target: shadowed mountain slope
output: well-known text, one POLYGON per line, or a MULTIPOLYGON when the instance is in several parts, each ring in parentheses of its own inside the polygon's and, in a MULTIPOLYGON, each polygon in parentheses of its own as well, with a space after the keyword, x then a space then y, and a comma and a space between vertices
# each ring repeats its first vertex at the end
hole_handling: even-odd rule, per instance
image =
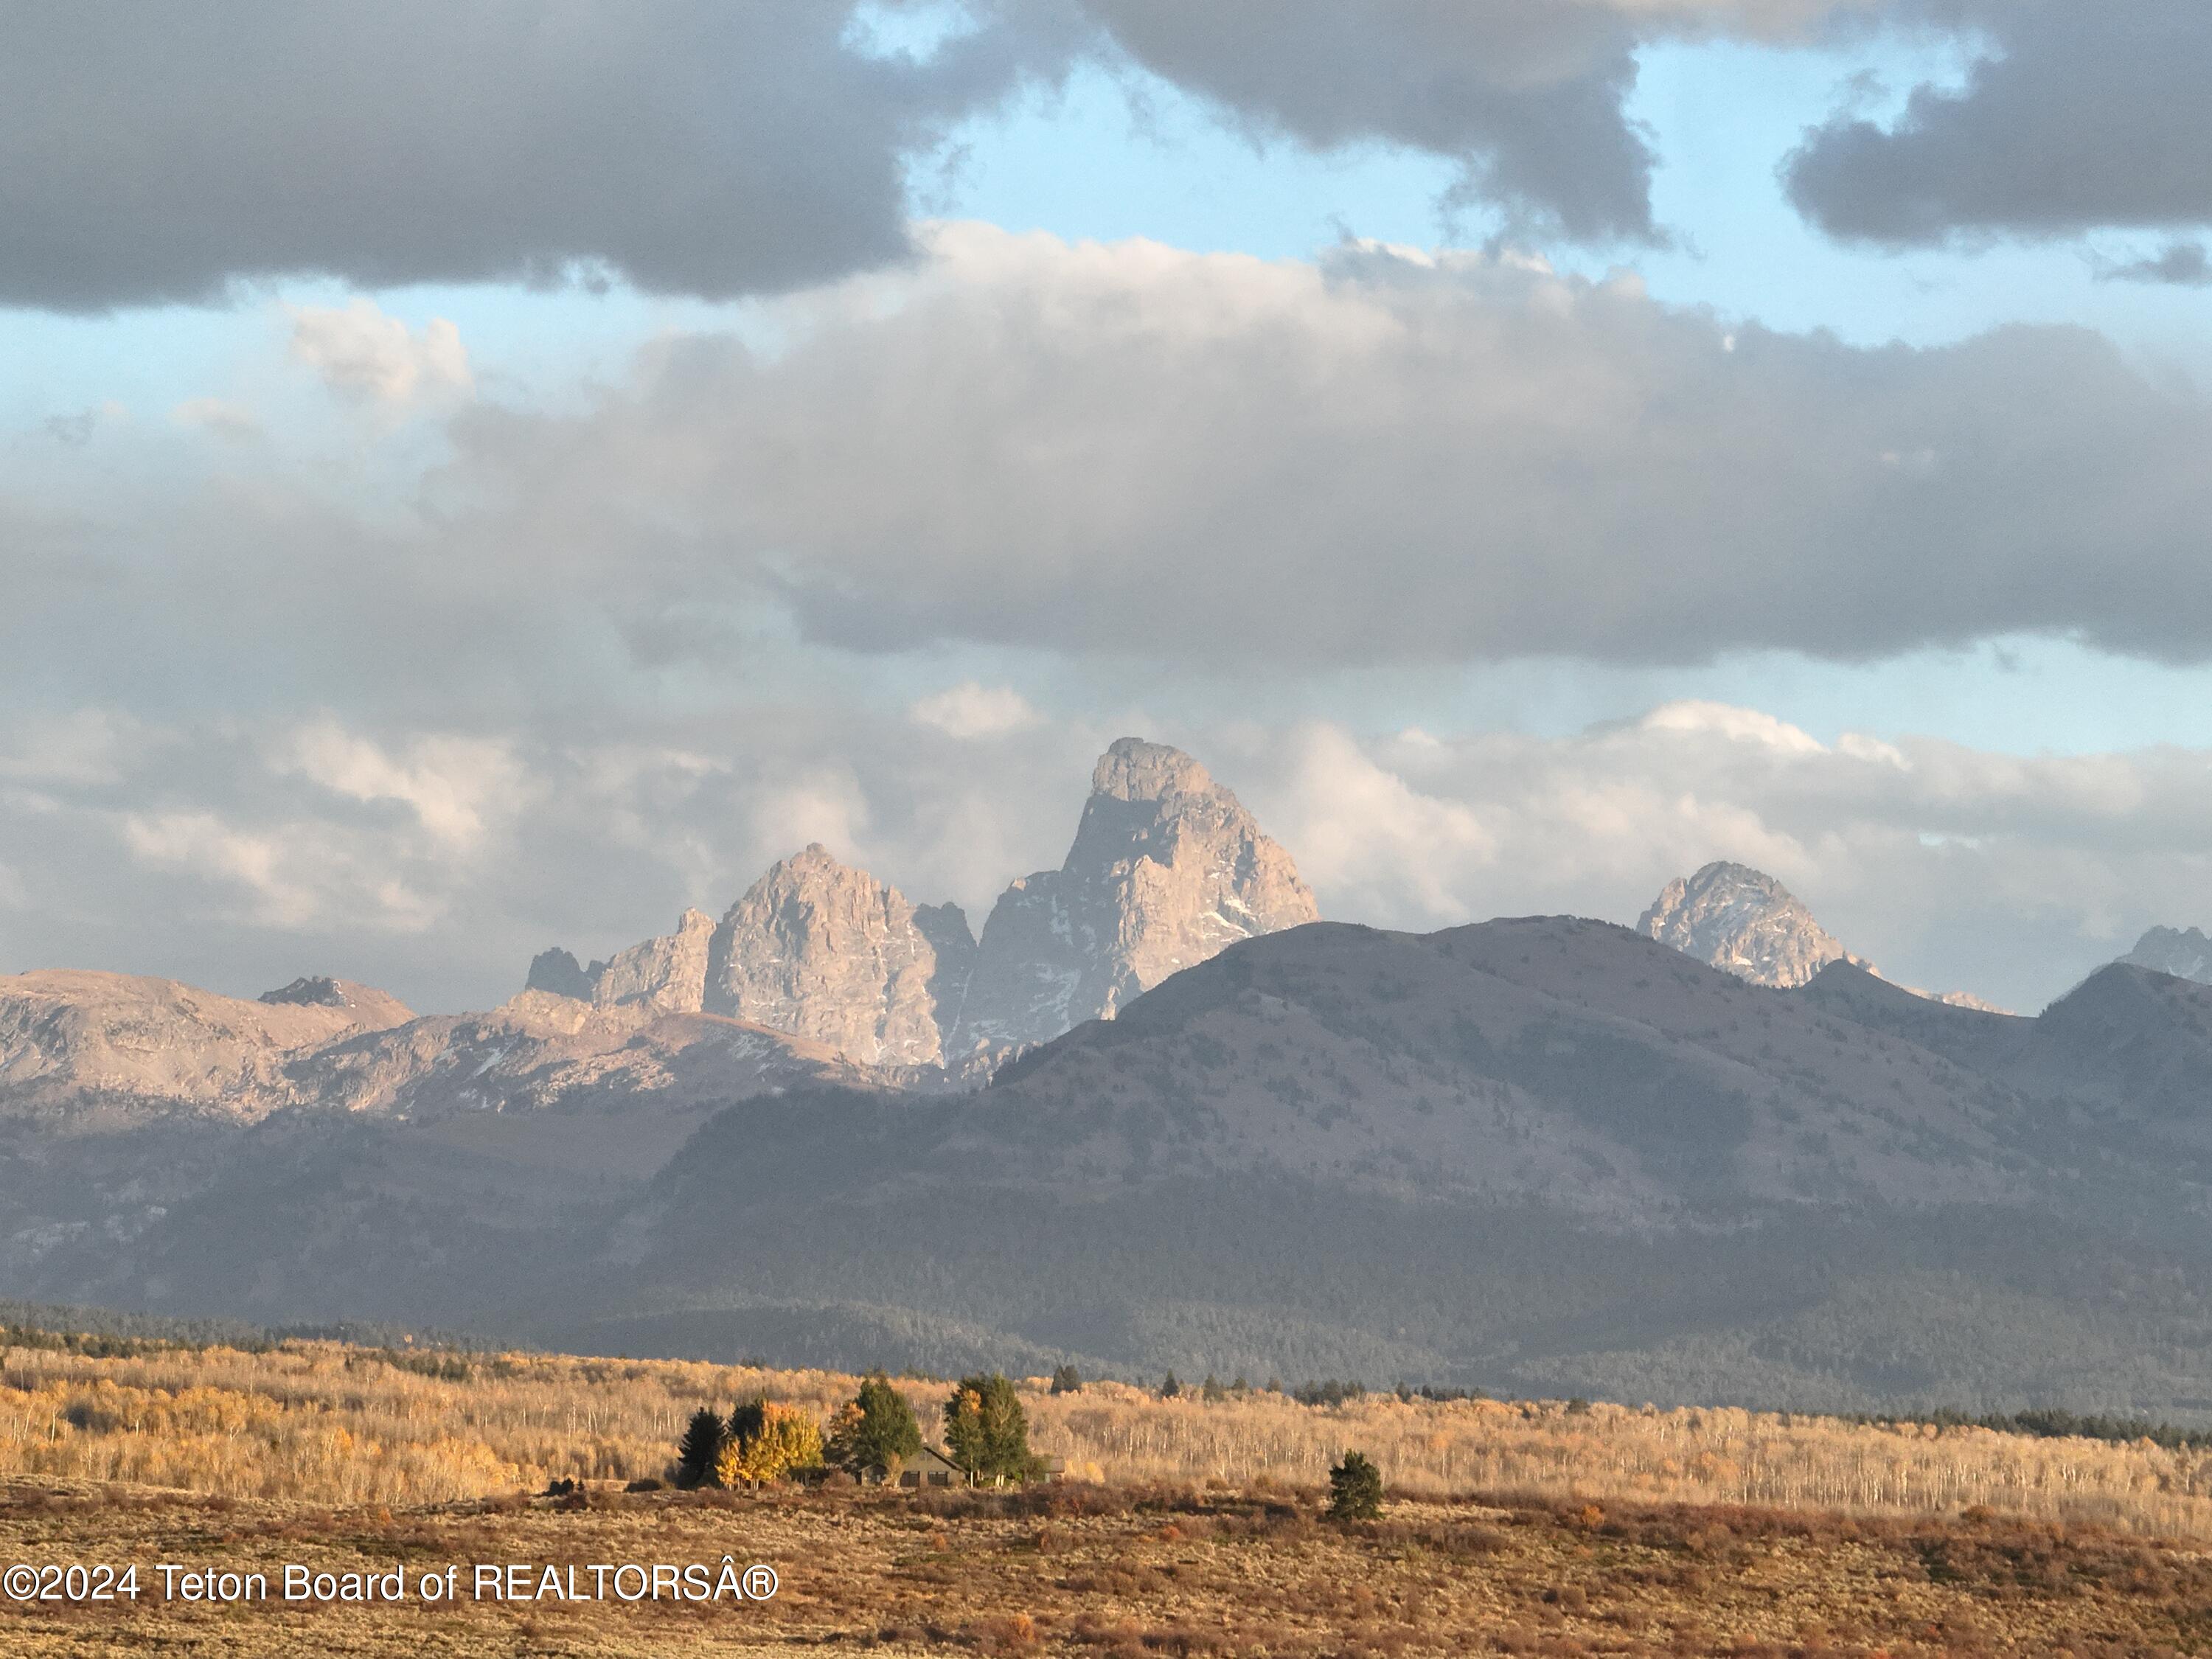
MULTIPOLYGON (((697 1022, 690 1045, 766 1038, 749 1027, 638 1008, 627 1044, 576 1031, 574 1066, 665 1066, 665 1085, 537 1091, 502 1059, 474 1078, 500 1033, 448 1034, 438 1109, 273 1114, 258 1127, 25 1142, 0 1231, 20 1293, 270 1320, 428 1317, 532 1340, 722 1357, 779 1345, 829 1364, 1042 1364, 1064 1357, 1093 1370, 1424 1380, 1552 1393, 1837 1407, 2054 1406, 2212 1420, 2212 1241, 2190 1090, 2212 1071, 2210 992, 2135 969, 2108 969, 2033 1021, 1936 1005, 1838 963, 1796 990, 1761 990, 1620 927, 1532 917, 1419 936, 1320 923, 1245 941, 1010 1064, 979 1094, 896 1091, 895 1073, 763 1069, 752 1095, 716 1111, 660 1051, 697 1022)), ((340 1044, 371 1058, 415 1040, 404 1026, 340 1044)), ((606 1016, 550 995, 532 1020, 606 1016)))

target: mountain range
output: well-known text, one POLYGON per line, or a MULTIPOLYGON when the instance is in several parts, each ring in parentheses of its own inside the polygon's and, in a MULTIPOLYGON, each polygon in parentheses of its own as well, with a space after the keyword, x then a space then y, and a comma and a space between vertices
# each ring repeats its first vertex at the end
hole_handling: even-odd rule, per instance
POLYGON ((1316 920, 1315 900, 1285 852, 1261 832, 1249 813, 1192 757, 1168 746, 1124 738, 1099 759, 1073 843, 1061 867, 1013 881, 996 903, 978 940, 957 904, 921 905, 815 845, 775 865, 716 921, 696 909, 685 912, 674 932, 585 967, 557 946, 532 962, 526 987, 604 1006, 642 1003, 678 1012, 722 1015, 823 1042, 863 1065, 962 1066, 1054 1036, 1086 1019, 1110 1018, 1125 1001, 1239 939, 1316 920))
POLYGON ((2106 967, 2033 1019, 1939 1000, 1881 979, 1770 877, 1723 864, 1670 884, 1635 929, 1565 916, 1509 919, 1419 935, 1319 921, 1288 857, 1188 756, 1127 739, 1102 759, 1067 861, 1010 886, 976 939, 951 908, 920 905, 815 848, 786 859, 729 908, 595 964, 541 955, 524 993, 489 1014, 422 1017, 345 981, 305 980, 252 1002, 115 975, 45 972, 0 981, 0 1278, 12 1294, 266 1321, 399 1318, 598 1352, 770 1353, 799 1363, 1364 1377, 1548 1393, 1852 1409, 2050 1406, 2211 1422, 2212 988, 2130 961, 2106 967))

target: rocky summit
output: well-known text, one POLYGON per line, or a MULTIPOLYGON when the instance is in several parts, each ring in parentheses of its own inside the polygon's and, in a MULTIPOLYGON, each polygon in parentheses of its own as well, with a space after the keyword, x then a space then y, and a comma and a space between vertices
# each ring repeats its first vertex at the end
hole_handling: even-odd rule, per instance
POLYGON ((713 934, 707 963, 705 1009, 823 1042, 851 1059, 870 1065, 928 1065, 939 1061, 942 1050, 931 988, 937 971, 936 952, 915 920, 915 908, 896 889, 841 863, 817 843, 773 866, 728 912, 713 934))
POLYGON ((813 844, 774 866, 730 908, 719 923, 702 910, 686 909, 672 933, 644 941, 583 968, 567 950, 551 949, 533 959, 526 992, 548 992, 608 1009, 638 1006, 663 1012, 719 1015, 817 1042, 863 1065, 930 1066, 941 1059, 936 998, 957 996, 966 975, 954 939, 967 936, 964 918, 954 928, 940 912, 960 917, 956 906, 928 912, 927 927, 903 895, 813 844), (933 938, 942 936, 957 964, 951 975, 941 975, 933 938))
POLYGON ((1806 907, 1774 878, 1741 864, 1716 860, 1689 877, 1670 881, 1638 920, 1638 930, 1697 959, 1760 986, 1787 989, 1805 984, 1831 962, 1856 959, 1816 921, 1806 907))
POLYGON ((995 904, 980 942, 957 904, 921 905, 815 844, 775 866, 716 924, 702 911, 687 910, 675 932, 584 966, 566 949, 547 950, 532 963, 526 988, 608 1006, 641 1003, 666 1011, 725 1015, 824 1043, 860 1065, 974 1069, 1018 1047, 1048 1040, 1088 1019, 1109 1017, 1140 993, 1238 941, 1316 920, 1315 902, 1286 851, 1261 831, 1249 812, 1192 757, 1169 746, 1123 738, 1099 760, 1073 843, 1062 868, 1015 880, 995 904))
POLYGON ((1262 832, 1250 813, 1193 757, 1171 747, 1127 737, 1114 743, 1094 769, 1091 791, 1064 866, 1015 881, 999 899, 984 928, 962 1015, 946 1045, 954 1055, 1048 1040, 1088 1019, 1106 1018, 1172 974, 1206 961, 1233 943, 1318 920, 1315 901, 1287 852, 1262 832))
POLYGON ((2196 927, 2183 930, 2155 926, 2144 933, 2133 949, 2119 960, 2124 963, 2202 983, 2212 983, 2212 939, 2196 927))

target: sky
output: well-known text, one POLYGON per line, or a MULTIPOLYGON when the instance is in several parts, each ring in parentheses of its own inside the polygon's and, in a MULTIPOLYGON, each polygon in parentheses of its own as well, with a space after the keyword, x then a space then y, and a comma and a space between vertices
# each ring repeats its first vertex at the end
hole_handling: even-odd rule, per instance
POLYGON ((599 956, 732 900, 773 860, 812 841, 980 925, 1009 878, 1060 862, 1098 750, 1129 733, 1190 749, 1290 848, 1329 917, 1417 929, 1543 911, 1632 921, 1666 881, 1720 857, 1767 869, 1893 978, 2034 1011, 2155 925, 2212 926, 2212 13, 2187 0, 2094 9, 2080 0, 913 0, 913 3, 212 3, 180 10, 0 4, 0 972, 66 965, 165 975, 244 995, 314 972, 380 983, 425 1011, 495 1005, 547 945, 599 956))

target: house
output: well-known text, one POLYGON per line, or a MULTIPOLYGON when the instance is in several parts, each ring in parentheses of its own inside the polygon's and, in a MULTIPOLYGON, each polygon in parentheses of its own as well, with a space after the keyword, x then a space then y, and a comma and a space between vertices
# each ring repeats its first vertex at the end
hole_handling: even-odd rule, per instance
MULTIPOLYGON (((927 1486, 950 1486, 977 1484, 975 1478, 937 1449, 925 1445, 902 1469, 896 1482, 902 1488, 913 1489, 927 1486)), ((1052 1457, 1044 1460, 1044 1478, 1051 1480, 1064 1478, 1066 1466, 1064 1458, 1052 1457)), ((880 1482, 885 1478, 880 1470, 870 1472, 872 1480, 880 1482)), ((999 1486, 1007 1484, 1002 1478, 989 1483, 999 1486)))
POLYGON ((969 1476, 943 1453, 925 1444, 902 1468, 898 1477, 898 1485, 904 1488, 917 1488, 924 1486, 945 1486, 969 1484, 969 1476))

